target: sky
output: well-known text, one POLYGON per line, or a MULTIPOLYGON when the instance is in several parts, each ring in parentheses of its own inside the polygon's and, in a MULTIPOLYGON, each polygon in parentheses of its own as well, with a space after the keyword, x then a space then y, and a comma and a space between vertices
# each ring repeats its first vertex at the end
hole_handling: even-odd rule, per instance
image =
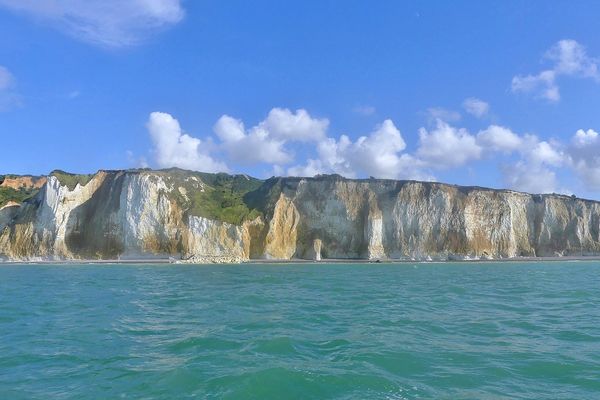
POLYGON ((209 172, 246 173, 263 179, 275 175, 310 176, 323 173, 337 173, 345 176, 427 180, 537 192, 557 192, 600 200, 600 37, 597 33, 598 1, 365 1, 159 0, 0 0, 0 173, 46 174, 55 169, 87 174, 102 169, 178 167, 209 172))

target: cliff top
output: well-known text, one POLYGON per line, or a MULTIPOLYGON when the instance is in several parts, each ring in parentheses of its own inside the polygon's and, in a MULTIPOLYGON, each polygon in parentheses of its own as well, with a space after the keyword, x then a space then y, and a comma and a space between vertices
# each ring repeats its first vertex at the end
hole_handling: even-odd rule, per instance
POLYGON ((41 176, 25 175, 22 176, 18 175, 8 174, 6 175, 0 175, 0 208, 9 205, 18 205, 29 198, 33 197, 46 182, 46 177, 41 176))
MULTIPOLYGON (((146 168, 122 170, 101 170, 93 174, 75 174, 56 169, 47 176, 54 176, 72 191, 78 184, 84 186, 99 172, 114 174, 120 173, 141 174, 147 173, 158 174, 167 178, 183 188, 186 194, 178 193, 175 198, 192 214, 234 223, 238 223, 249 218, 254 218, 264 212, 270 203, 276 199, 283 188, 296 186, 302 181, 309 181, 373 183, 398 188, 410 183, 419 183, 430 189, 437 186, 452 188, 466 195, 474 190, 504 193, 526 193, 505 189, 500 189, 475 186, 465 186, 435 182, 430 182, 373 178, 347 178, 337 174, 322 174, 311 177, 273 177, 263 180, 243 174, 209 173, 173 168, 154 170, 146 168), (202 182, 203 190, 198 190, 198 182, 202 182)), ((0 175, 0 207, 10 202, 21 203, 36 194, 46 181, 46 176, 20 175, 0 175)), ((588 202, 597 202, 593 200, 583 199, 562 194, 553 193, 551 194, 533 194, 534 200, 541 201, 545 198, 554 197, 565 199, 576 199, 588 202)))

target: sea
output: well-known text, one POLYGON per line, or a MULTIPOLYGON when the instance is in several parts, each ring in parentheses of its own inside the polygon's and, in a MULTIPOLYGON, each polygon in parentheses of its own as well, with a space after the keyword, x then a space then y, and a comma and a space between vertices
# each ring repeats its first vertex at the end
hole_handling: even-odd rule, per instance
POLYGON ((363 264, 353 263, 202 265, 0 265, 0 399, 511 399, 600 399, 600 261, 566 262, 500 262, 363 264))

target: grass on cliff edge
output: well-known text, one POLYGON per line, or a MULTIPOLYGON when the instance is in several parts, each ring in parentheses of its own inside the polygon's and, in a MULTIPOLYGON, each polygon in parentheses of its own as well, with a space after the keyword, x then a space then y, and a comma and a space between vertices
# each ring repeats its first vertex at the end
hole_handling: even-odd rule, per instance
POLYGON ((193 172, 175 169, 165 170, 166 176, 174 180, 177 186, 184 188, 186 192, 185 196, 176 190, 172 192, 178 202, 189 214, 239 225, 245 221, 254 219, 262 214, 258 209, 250 206, 244 199, 247 193, 257 190, 264 181, 244 175, 231 175, 223 173, 212 174, 208 173, 193 172), (191 179, 193 176, 203 183, 203 191, 196 187, 197 182, 191 179))
MULTIPOLYGON (((22 187, 18 189, 15 189, 11 187, 0 187, 0 208, 7 204, 8 202, 12 201, 20 204, 24 201, 34 196, 38 193, 39 189, 31 187, 22 187)), ((14 175, 6 174, 8 175, 0 175, 0 185, 7 178, 16 178, 20 176, 14 175)))
POLYGON ((0 187, 0 208, 7 204, 8 202, 12 201, 20 204, 24 201, 34 196, 40 189, 22 187, 18 189, 15 189, 11 187, 0 187))
POLYGON ((63 185, 68 187, 70 191, 74 190, 77 184, 84 186, 93 178, 94 174, 76 174, 68 173, 64 171, 60 170, 55 170, 50 173, 51 176, 55 176, 59 181, 63 185))

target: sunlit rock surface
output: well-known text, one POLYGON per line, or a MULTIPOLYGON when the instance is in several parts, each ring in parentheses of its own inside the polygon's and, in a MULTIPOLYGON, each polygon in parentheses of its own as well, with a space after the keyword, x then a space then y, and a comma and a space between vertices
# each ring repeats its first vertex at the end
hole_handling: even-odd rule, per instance
POLYGON ((533 195, 511 191, 409 181, 375 180, 351 180, 336 176, 320 176, 313 178, 272 178, 264 182, 241 175, 207 174, 173 169, 160 171, 140 170, 118 171, 101 171, 91 176, 82 177, 62 173, 45 178, 36 195, 20 204, 8 203, 0 210, 0 259, 9 260, 127 259, 170 259, 185 262, 238 262, 253 259, 336 259, 405 260, 485 258, 492 259, 527 256, 600 255, 600 203, 561 195, 533 195))

